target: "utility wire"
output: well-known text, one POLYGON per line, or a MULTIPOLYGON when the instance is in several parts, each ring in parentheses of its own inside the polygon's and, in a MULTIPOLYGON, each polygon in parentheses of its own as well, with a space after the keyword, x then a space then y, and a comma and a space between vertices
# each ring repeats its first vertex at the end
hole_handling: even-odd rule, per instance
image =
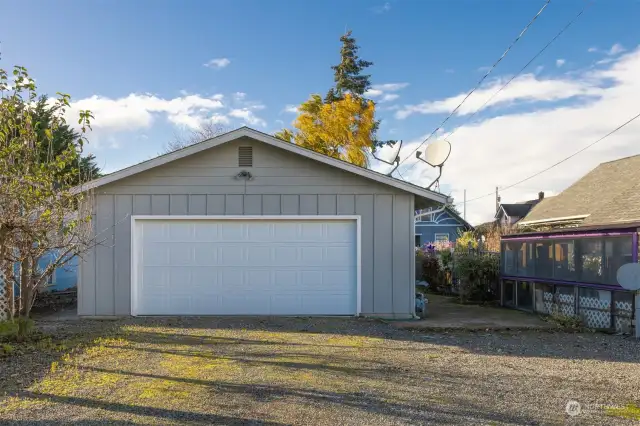
MULTIPOLYGON (((581 153, 605 139, 618 131, 640 117, 640 113, 639 113, 608 133, 595 141, 577 151, 565 158, 542 170, 519 181, 505 187, 500 188, 501 192, 502 191, 506 190, 525 182, 546 172, 581 153)), ((492 192, 478 197, 476 197, 466 201, 467 203, 484 198, 489 196, 496 195, 492 192)))
POLYGON ((528 68, 531 64, 573 24, 594 2, 590 1, 581 9, 579 13, 552 38, 543 48, 534 55, 529 62, 528 62, 513 76, 491 96, 472 114, 468 118, 465 122, 456 127, 452 132, 447 135, 446 139, 450 138, 453 134, 463 126, 472 120, 475 115, 482 110, 493 99, 503 90, 516 78, 521 75, 524 70, 528 68))
MULTIPOLYGON (((546 0, 545 4, 542 7, 507 48, 501 56, 490 68, 483 76, 476 85, 463 99, 460 103, 440 124, 429 136, 408 155, 405 159, 400 162, 401 165, 410 157, 423 145, 448 121, 460 108, 465 102, 480 86, 496 67, 503 60, 513 47, 523 36, 534 22, 536 20, 549 4, 551 0, 546 0)), ((411 168, 416 164, 414 163, 410 168, 411 168)))

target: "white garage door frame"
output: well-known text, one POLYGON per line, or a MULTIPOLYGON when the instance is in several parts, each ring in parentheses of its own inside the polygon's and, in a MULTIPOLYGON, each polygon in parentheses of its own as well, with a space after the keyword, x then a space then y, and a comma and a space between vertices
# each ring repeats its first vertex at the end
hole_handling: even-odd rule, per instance
POLYGON ((361 215, 223 215, 131 215, 131 222, 131 315, 136 317, 137 297, 138 257, 139 245, 137 227, 136 228, 137 221, 156 221, 179 220, 212 221, 259 221, 266 220, 281 221, 293 220, 316 221, 338 221, 351 220, 355 222, 356 226, 356 317, 361 314, 361 215))

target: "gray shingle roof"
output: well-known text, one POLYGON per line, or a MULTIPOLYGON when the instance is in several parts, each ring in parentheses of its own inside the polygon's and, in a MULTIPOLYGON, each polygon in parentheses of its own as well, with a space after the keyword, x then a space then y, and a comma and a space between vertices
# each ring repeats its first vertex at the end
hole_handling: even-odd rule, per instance
POLYGON ((534 207, 521 222, 526 222, 582 215, 589 215, 580 224, 580 226, 609 224, 636 221, 640 220, 640 154, 601 164, 561 193, 554 197, 545 199, 534 207))

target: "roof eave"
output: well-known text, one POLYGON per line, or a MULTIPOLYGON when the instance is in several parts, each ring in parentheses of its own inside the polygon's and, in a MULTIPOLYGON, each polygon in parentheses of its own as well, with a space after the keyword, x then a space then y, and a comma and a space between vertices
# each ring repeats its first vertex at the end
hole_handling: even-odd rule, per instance
POLYGON ((265 133, 246 127, 242 127, 235 130, 170 153, 148 160, 99 178, 74 188, 74 192, 82 192, 100 187, 139 173, 229 142, 244 136, 252 138, 268 144, 303 156, 320 162, 393 187, 436 202, 443 203, 451 202, 451 198, 446 195, 425 189, 420 187, 344 161, 332 158, 308 149, 278 139, 265 133))

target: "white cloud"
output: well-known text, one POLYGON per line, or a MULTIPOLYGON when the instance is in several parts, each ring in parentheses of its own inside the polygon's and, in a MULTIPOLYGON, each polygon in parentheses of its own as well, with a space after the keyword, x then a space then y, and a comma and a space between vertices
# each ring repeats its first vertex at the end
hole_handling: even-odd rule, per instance
POLYGON ((243 92, 236 92, 232 95, 234 100, 238 102, 242 101, 246 98, 247 94, 243 92))
MULTIPOLYGON (((640 111, 637 100, 640 96, 640 48, 618 58, 604 69, 585 71, 574 75, 574 79, 560 82, 566 93, 597 93, 597 96, 586 102, 548 106, 529 112, 509 112, 461 127, 450 139, 452 143, 452 153, 443 171, 442 183, 452 188, 452 196, 460 203, 463 198, 463 189, 467 190, 467 200, 487 194, 491 195, 467 204, 467 218, 475 224, 490 220, 495 212, 495 199, 493 195, 496 186, 507 186, 536 173, 583 148, 617 127, 640 111), (603 88, 602 81, 608 82, 603 88)), ((636 120, 620 131, 557 167, 516 187, 500 192, 503 202, 513 202, 537 198, 538 190, 549 194, 559 193, 600 163, 639 153, 638 136, 640 129, 640 120, 636 120)), ((420 163, 407 172, 405 166, 415 163, 415 156, 408 156, 427 135, 403 146, 401 158, 410 157, 400 170, 404 177, 417 184, 427 185, 436 174, 436 170, 420 163)), ((556 87, 558 80, 529 81, 535 87, 556 87)), ((513 87, 508 87, 503 94, 509 98, 517 97, 509 94, 513 87)), ((448 99, 432 102, 437 105, 448 104, 448 99)))
POLYGON ((154 121, 155 114, 165 114, 171 123, 192 127, 197 126, 198 119, 206 116, 209 112, 223 108, 223 104, 219 95, 208 97, 197 95, 190 95, 167 99, 148 94, 132 94, 126 97, 115 99, 108 98, 95 95, 72 103, 72 107, 68 112, 68 117, 76 117, 79 110, 91 110, 95 118, 92 123, 93 128, 101 128, 116 131, 132 130, 150 127, 154 121))
POLYGON ((232 62, 227 58, 214 58, 203 65, 206 67, 216 69, 221 69, 226 67, 232 62))
POLYGON ((283 112, 297 114, 298 112, 298 106, 289 104, 284 107, 283 112))
MULTIPOLYGON (((264 126, 264 120, 252 113, 266 108, 261 102, 246 100, 246 94, 239 92, 229 96, 234 100, 232 106, 223 102, 225 96, 221 94, 206 96, 185 93, 183 96, 169 99, 147 94, 130 94, 125 97, 113 99, 96 95, 73 102, 67 113, 67 117, 70 121, 77 116, 79 110, 86 109, 91 110, 95 118, 91 123, 95 131, 92 139, 108 138, 109 134, 126 131, 132 131, 149 128, 159 119, 164 119, 175 126, 197 129, 209 123, 230 125, 234 118, 242 119, 246 124, 264 126), (234 101, 239 98, 239 102, 234 101)), ((114 145, 103 141, 100 145, 104 147, 114 145)))
POLYGON ((561 67, 566 63, 565 59, 557 59, 556 61, 556 65, 557 67, 561 67))
POLYGON ((380 100, 381 104, 383 102, 387 102, 395 100, 399 98, 399 94, 395 94, 391 93, 393 94, 384 94, 380 100))
MULTIPOLYGON (((500 105, 511 105, 516 102, 523 102, 556 101, 581 96, 589 96, 598 95, 603 91, 598 87, 594 87, 589 81, 575 80, 567 78, 559 79, 543 78, 533 74, 524 74, 513 80, 508 87, 492 99, 484 108, 500 105)), ((406 105, 395 114, 396 118, 404 119, 414 114, 430 114, 451 113, 468 94, 464 92, 452 97, 436 101, 429 101, 415 105, 406 105)), ((494 81, 489 85, 474 92, 457 111, 456 115, 466 115, 471 114, 479 108, 507 81, 504 77, 494 81)))
POLYGON ((594 47, 589 47, 591 48, 588 48, 587 52, 592 53, 598 52, 598 48, 594 47))
POLYGON ((613 56, 617 55, 627 50, 620 44, 618 42, 611 47, 607 53, 608 55, 613 56))
POLYGON ((377 6, 373 7, 372 10, 374 13, 378 14, 382 14, 387 12, 391 10, 391 5, 389 2, 385 2, 384 4, 377 6))
POLYGON ((222 114, 212 114, 209 118, 208 116, 208 121, 214 124, 230 124, 230 118, 222 114))
POLYGON ((266 121, 256 116, 250 109, 246 108, 242 108, 240 109, 233 109, 227 114, 230 116, 236 118, 242 119, 245 124, 252 125, 257 125, 262 127, 266 127, 266 121))
POLYGON ((401 90, 409 86, 409 83, 388 83, 384 84, 380 84, 372 85, 370 89, 363 94, 367 97, 375 99, 376 98, 380 98, 378 102, 381 103, 387 102, 395 100, 399 98, 398 94, 391 92, 396 92, 401 90))

